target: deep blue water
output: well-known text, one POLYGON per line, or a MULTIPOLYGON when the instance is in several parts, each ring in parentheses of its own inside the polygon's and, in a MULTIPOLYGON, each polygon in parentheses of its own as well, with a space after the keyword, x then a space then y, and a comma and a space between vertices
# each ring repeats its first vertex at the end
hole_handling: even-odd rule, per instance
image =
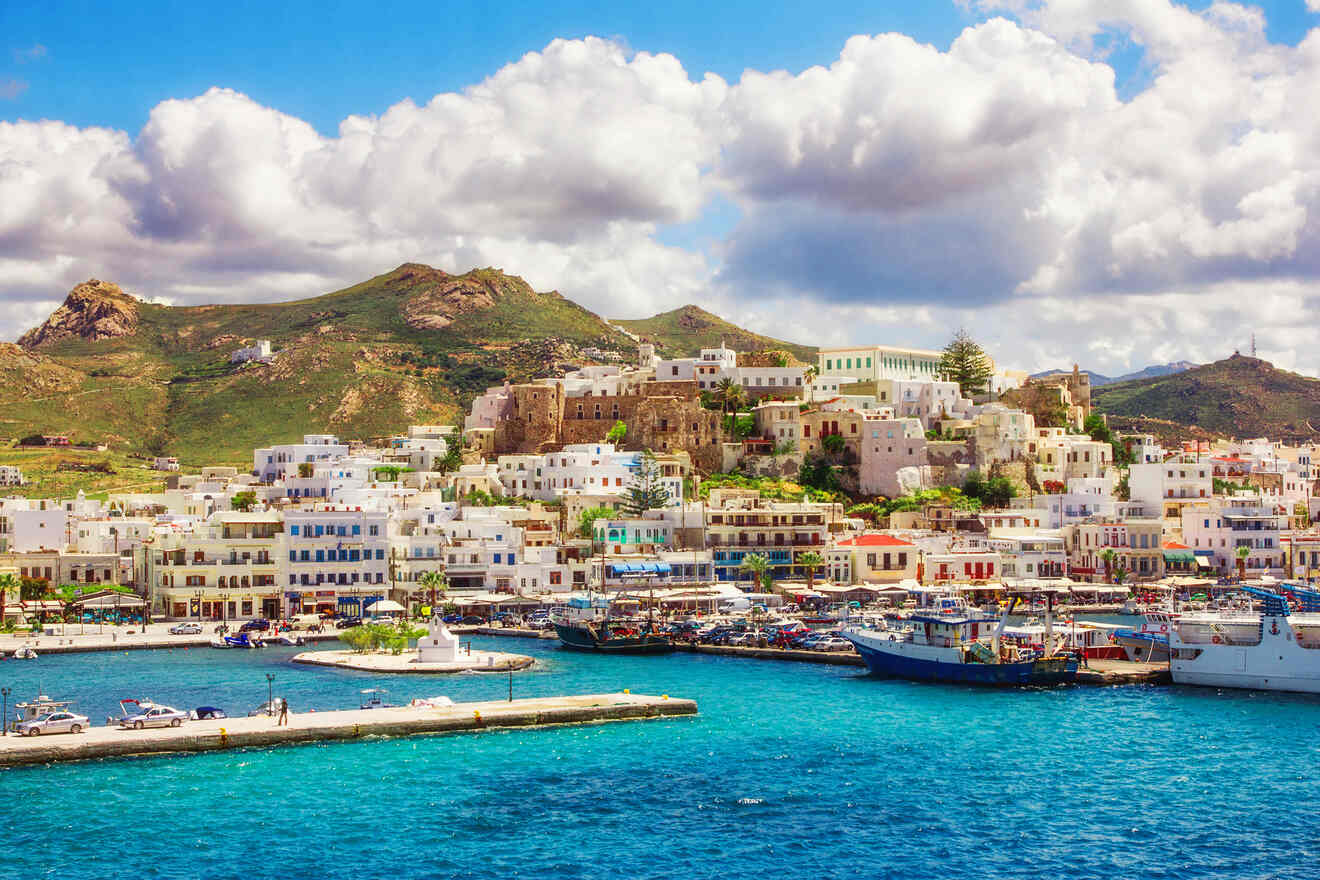
MULTIPOLYGON (((1146 687, 999 692, 870 679, 851 668, 680 655, 658 658, 602 658, 559 651, 552 642, 477 638, 477 646, 534 653, 544 662, 537 671, 515 676, 515 696, 632 690, 696 698, 699 718, 543 730, 400 739, 0 770, 0 877, 228 877, 253 873, 284 878, 534 877, 543 878, 716 877, 769 874, 776 877, 1149 878, 1314 877, 1320 868, 1320 700, 1296 696, 1146 687)), ((361 687, 384 686, 396 701, 445 693, 458 700, 505 698, 506 676, 383 677, 292 666, 289 648, 247 652, 195 650, 52 656, 0 665, 0 681, 26 699, 40 683, 50 695, 74 699, 96 721, 115 710, 118 697, 143 696, 185 707, 211 703, 241 713, 266 699, 268 671, 294 710, 353 707, 361 687)))

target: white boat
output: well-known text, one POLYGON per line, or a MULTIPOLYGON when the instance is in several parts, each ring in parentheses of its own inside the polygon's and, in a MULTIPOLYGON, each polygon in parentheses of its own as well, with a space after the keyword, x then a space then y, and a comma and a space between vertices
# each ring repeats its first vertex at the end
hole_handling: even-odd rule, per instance
POLYGON ((25 645, 16 649, 13 655, 14 659, 25 659, 30 660, 39 658, 37 652, 30 646, 25 645))
POLYGON ((1261 601, 1261 611, 1226 611, 1183 614, 1171 622, 1169 641, 1171 674, 1175 683, 1262 690, 1320 693, 1320 593, 1300 588, 1284 587, 1297 596, 1300 608, 1294 612, 1285 596, 1248 586, 1243 591, 1261 601))

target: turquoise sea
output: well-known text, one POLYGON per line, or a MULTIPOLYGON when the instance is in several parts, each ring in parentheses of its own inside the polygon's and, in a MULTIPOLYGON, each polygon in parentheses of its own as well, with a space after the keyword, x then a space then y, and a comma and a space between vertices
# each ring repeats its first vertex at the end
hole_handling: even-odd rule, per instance
MULTIPOLYGON (((603 658, 560 651, 549 641, 475 639, 476 647, 534 653, 541 667, 514 677, 514 696, 631 690, 696 698, 702 714, 688 719, 107 761, 0 771, 0 878, 52 877, 503 878, 709 878, 747 875, 804 878, 1313 878, 1320 869, 1320 699, 1296 696, 1146 687, 1001 692, 875 680, 852 668, 680 655, 657 658, 603 658)), ((267 672, 295 711, 355 707, 362 687, 385 686, 394 702, 445 693, 457 700, 503 699, 507 676, 381 677, 291 665, 292 648, 244 652, 194 649, 59 656, 0 664, 0 682, 24 699, 41 687, 101 721, 123 696, 146 697, 188 708, 210 703, 241 714, 267 698, 267 672)))

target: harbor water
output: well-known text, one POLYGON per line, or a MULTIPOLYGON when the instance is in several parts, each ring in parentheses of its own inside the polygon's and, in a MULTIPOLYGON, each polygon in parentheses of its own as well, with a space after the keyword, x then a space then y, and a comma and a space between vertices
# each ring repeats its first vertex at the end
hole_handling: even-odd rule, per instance
MULTIPOLYGON (((983 878, 1311 878, 1320 864, 1320 781, 1320 700, 1311 697, 1184 688, 1134 687, 999 691, 877 680, 852 667, 750 661, 714 656, 604 657, 560 651, 552 641, 475 638, 474 647, 533 654, 538 667, 513 676, 514 697, 630 690, 697 699, 699 717, 652 722, 326 744, 196 755, 113 760, 0 770, 0 826, 5 832, 3 875, 13 877, 217 877, 256 873, 284 878, 369 878, 376 877, 697 878, 768 874, 808 878, 953 876, 983 878)), ((357 707, 362 688, 387 687, 391 702, 444 694, 458 701, 506 698, 510 679, 506 675, 384 676, 292 665, 293 648, 221 652, 196 649, 56 656, 0 664, 0 683, 12 689, 9 705, 43 690, 102 723, 123 697, 149 698, 185 709, 210 704, 239 715, 267 699, 269 673, 294 712, 357 707)))

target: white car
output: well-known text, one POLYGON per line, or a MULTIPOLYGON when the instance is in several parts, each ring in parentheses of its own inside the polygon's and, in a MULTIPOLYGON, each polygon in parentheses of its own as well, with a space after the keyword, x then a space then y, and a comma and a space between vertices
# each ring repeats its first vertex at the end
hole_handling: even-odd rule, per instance
POLYGON ((844 651, 853 649, 852 643, 846 639, 835 637, 828 637, 817 641, 812 646, 812 650, 825 651, 844 651))
POLYGON ((168 706, 152 705, 135 714, 127 716, 119 721, 120 728, 142 729, 146 727, 177 727, 190 717, 188 713, 168 706))
POLYGON ((168 632, 171 634, 182 635, 192 635, 201 634, 202 628, 200 624, 195 622, 188 622, 177 624, 169 628, 168 632))
POLYGON ((22 736, 34 736, 51 733, 66 732, 76 734, 80 733, 89 726, 87 717, 66 711, 53 711, 20 723, 15 728, 17 733, 22 736))

